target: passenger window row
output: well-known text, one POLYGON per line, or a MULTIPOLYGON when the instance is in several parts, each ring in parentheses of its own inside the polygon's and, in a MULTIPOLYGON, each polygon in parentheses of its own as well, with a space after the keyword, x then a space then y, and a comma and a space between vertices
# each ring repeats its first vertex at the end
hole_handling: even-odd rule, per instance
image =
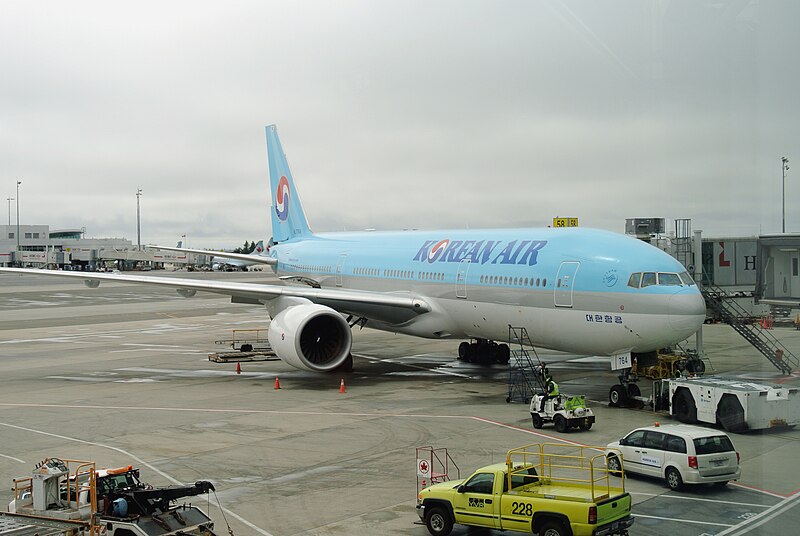
POLYGON ((521 278, 523 277, 496 276, 483 275, 480 278, 480 284, 499 285, 523 287, 546 287, 547 283, 547 279, 529 277, 521 278))

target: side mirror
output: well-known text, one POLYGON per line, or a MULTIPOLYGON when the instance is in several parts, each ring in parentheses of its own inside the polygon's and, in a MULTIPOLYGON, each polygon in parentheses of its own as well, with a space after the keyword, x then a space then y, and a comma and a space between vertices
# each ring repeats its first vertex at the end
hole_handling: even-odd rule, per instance
POLYGON ((460 493, 464 493, 466 488, 465 487, 464 485, 459 485, 457 489, 457 492, 460 493))
POLYGON ((621 438, 619 441, 619 444, 623 446, 626 445, 626 441, 625 438, 621 438))

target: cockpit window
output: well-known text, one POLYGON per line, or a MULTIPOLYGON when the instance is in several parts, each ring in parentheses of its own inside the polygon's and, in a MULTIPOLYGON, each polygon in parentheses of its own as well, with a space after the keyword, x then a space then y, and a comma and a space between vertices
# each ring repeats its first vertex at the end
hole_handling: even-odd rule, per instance
POLYGON ((658 273, 658 284, 665 286, 681 286, 682 282, 678 274, 672 273, 658 273))
POLYGON ((657 285, 656 273, 652 272, 645 272, 642 277, 641 286, 643 288, 648 286, 657 285))
POLYGON ((661 272, 635 272, 629 276, 628 286, 634 288, 642 288, 655 285, 664 286, 690 286, 695 284, 694 280, 686 271, 679 274, 675 273, 661 272))

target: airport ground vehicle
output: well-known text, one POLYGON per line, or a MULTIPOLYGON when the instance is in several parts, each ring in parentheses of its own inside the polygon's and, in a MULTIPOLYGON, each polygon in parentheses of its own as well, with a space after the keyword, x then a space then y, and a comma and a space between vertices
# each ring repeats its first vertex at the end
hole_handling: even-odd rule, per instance
POLYGON ((34 532, 22 532, 61 536, 164 536, 181 535, 214 536, 214 523, 203 510, 191 505, 173 505, 176 499, 204 494, 214 490, 213 484, 202 480, 190 486, 151 487, 139 481, 139 471, 130 466, 113 470, 96 469, 94 462, 53 458, 48 458, 36 466, 30 477, 14 479, 14 499, 9 505, 9 513, 0 513, 0 535, 16 535, 26 527, 34 527, 34 532))
POLYGON ((571 428, 576 427, 582 430, 589 430, 595 422, 595 417, 591 409, 586 407, 584 395, 570 396, 560 394, 546 400, 542 410, 542 399, 544 395, 540 393, 532 395, 530 406, 530 411, 533 427, 540 430, 545 423, 553 422, 556 430, 561 433, 567 432, 571 428))
POLYGON ((739 455, 729 437, 724 432, 690 425, 656 425, 636 429, 618 441, 610 443, 606 449, 607 468, 612 474, 621 475, 624 467, 625 472, 664 478, 671 490, 678 490, 685 484, 711 483, 724 486, 731 480, 738 480, 741 474, 739 455))
POLYGON ((627 534, 627 530, 634 522, 630 514, 631 497, 624 489, 624 480, 617 486, 613 486, 604 462, 603 454, 596 454, 597 447, 580 447, 563 444, 533 444, 508 451, 505 462, 480 468, 467 479, 439 483, 423 489, 418 494, 417 513, 433 536, 445 536, 450 533, 454 524, 459 524, 553 536, 605 536, 615 534, 627 534))
POLYGON ((723 378, 706 376, 691 378, 673 378, 662 380, 659 390, 654 396, 656 409, 667 409, 680 421, 688 424, 700 422, 722 425, 727 432, 739 432, 783 426, 793 426, 800 423, 800 388, 776 386, 723 378))

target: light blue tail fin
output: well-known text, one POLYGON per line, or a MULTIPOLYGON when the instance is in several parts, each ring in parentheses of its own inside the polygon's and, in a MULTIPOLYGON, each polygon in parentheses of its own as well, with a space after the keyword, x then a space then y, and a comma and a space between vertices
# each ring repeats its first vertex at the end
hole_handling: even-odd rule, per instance
POLYGON ((277 132, 276 125, 268 125, 266 129, 266 133, 272 201, 271 214, 273 241, 278 242, 301 236, 312 235, 309 227, 284 153, 277 132))
POLYGON ((257 255, 261 255, 264 251, 264 247, 263 240, 259 240, 257 244, 255 246, 253 252, 252 250, 252 254, 257 255))

